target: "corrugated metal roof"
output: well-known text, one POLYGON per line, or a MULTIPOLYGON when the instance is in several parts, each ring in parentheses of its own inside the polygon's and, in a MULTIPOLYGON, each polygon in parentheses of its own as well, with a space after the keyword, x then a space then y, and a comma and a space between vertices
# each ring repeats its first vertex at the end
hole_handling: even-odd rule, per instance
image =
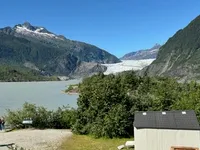
POLYGON ((193 130, 200 130, 199 122, 198 121, 195 112, 192 110, 187 110, 183 111, 155 111, 139 112, 135 112, 135 117, 134 126, 137 128, 147 128, 164 129, 181 129, 188 130, 186 129, 193 130))

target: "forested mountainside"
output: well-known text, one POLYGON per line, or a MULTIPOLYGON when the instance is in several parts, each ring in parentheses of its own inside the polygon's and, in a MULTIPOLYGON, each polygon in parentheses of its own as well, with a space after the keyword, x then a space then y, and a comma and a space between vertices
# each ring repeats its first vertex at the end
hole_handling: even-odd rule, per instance
POLYGON ((162 76, 166 76, 177 77, 183 79, 199 79, 200 77, 200 24, 200 16, 199 16, 190 22, 188 26, 184 27, 186 28, 180 30, 164 44, 160 49, 158 53, 157 59, 149 66, 144 69, 141 73, 142 74, 147 74, 151 76, 156 76, 154 75, 162 76))
POLYGON ((51 76, 45 75, 41 72, 40 72, 30 69, 23 67, 16 66, 4 65, 0 65, 0 82, 16 82, 33 81, 52 81, 61 80, 55 76, 51 76))
POLYGON ((93 45, 77 41, 70 40, 61 35, 57 35, 49 31, 43 27, 34 26, 27 22, 23 24, 19 24, 12 27, 6 27, 0 29, 0 64, 13 65, 24 66, 30 68, 39 72, 45 72, 48 74, 58 75, 71 76, 75 75, 77 76, 86 75, 101 71, 105 71, 107 68, 98 64, 103 63, 112 63, 121 62, 118 58, 104 50, 101 49, 93 45))

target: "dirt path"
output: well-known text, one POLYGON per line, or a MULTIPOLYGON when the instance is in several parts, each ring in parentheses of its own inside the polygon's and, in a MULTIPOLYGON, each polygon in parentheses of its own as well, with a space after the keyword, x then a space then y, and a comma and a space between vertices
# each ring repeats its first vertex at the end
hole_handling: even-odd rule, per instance
MULTIPOLYGON (((61 143, 63 138, 68 137, 70 137, 72 134, 70 130, 64 130, 48 129, 44 130, 28 129, 24 129, 26 130, 21 130, 9 132, 0 132, 0 145, 3 144, 15 143, 17 146, 22 147, 26 149, 35 150, 57 150, 58 147, 61 143)), ((6 149, 8 148, 1 148, 0 146, 0 150, 6 149)))

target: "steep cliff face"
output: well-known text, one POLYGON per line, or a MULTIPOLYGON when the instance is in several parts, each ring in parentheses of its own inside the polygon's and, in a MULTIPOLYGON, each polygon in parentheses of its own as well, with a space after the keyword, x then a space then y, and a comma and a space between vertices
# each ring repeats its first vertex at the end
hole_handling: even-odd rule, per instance
MULTIPOLYGON (((16 64, 31 68, 31 69, 37 68, 37 71, 43 71, 47 72, 51 74, 60 75, 67 75, 79 74, 78 70, 80 70, 80 77, 82 73, 83 74, 87 74, 88 69, 81 70, 83 64, 87 69, 87 63, 90 70, 90 63, 94 64, 107 63, 116 63, 121 61, 118 58, 111 54, 95 46, 86 43, 70 40, 61 35, 57 35, 49 31, 43 27, 33 26, 30 23, 26 22, 23 24, 18 24, 13 27, 6 27, 0 29, 0 62, 6 64, 16 64), (31 67, 28 65, 26 64, 31 64, 31 67)), ((95 72, 97 72, 100 70, 95 68, 90 71, 95 72)))
POLYGON ((139 74, 147 74, 153 76, 157 75, 160 76, 170 76, 185 79, 199 79, 200 77, 200 16, 199 16, 193 20, 188 26, 183 29, 179 30, 176 34, 167 41, 166 44, 161 47, 158 53, 157 59, 149 66, 142 70, 143 71, 139 74))

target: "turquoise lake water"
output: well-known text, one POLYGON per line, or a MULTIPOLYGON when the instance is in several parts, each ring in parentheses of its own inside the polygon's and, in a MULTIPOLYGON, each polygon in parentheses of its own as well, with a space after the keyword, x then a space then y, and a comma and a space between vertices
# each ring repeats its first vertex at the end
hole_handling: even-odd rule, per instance
POLYGON ((15 110, 21 108, 24 103, 27 102, 34 104, 38 106, 43 106, 48 109, 51 110, 59 108, 57 107, 61 107, 64 105, 68 105, 75 108, 77 107, 77 101, 78 95, 68 95, 62 92, 62 90, 64 90, 71 84, 75 84, 80 82, 80 80, 70 80, 68 81, 62 81, 42 82, 0 82, 0 116, 5 114, 7 109, 15 110))

